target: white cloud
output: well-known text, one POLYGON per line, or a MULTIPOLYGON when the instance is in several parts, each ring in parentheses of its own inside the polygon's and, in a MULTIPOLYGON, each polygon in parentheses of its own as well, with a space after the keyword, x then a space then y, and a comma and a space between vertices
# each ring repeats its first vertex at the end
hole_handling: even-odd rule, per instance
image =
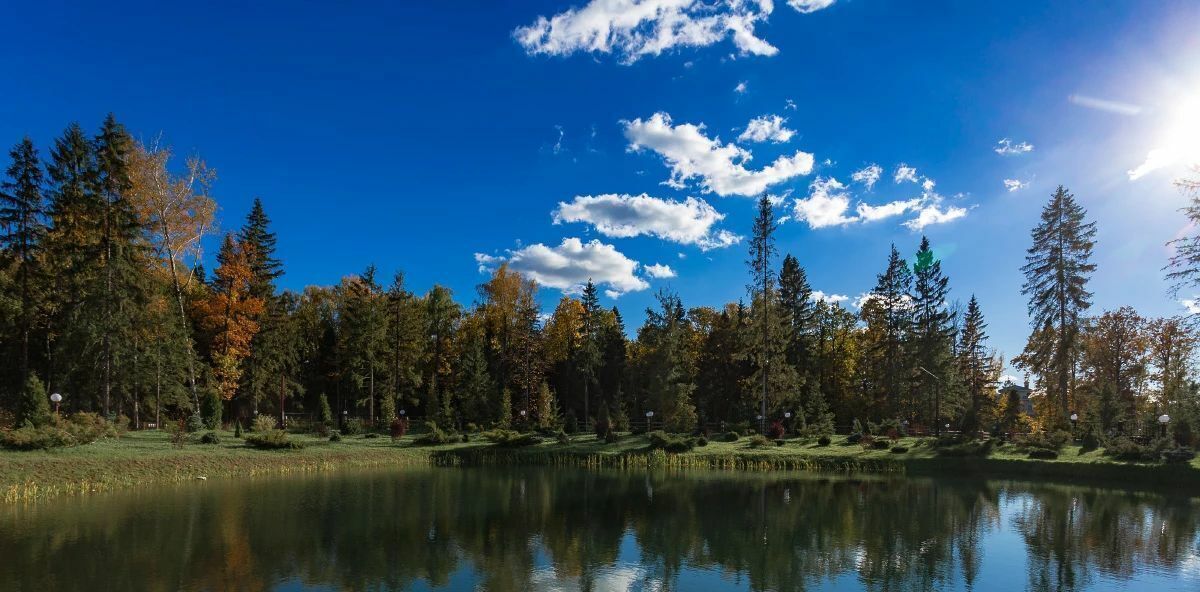
POLYGON ((1132 104, 1098 98, 1084 95, 1073 94, 1068 97, 1068 101, 1074 104, 1087 108, 1109 112, 1124 115, 1131 116, 1139 114, 1142 110, 1141 106, 1132 104))
POLYGON ((738 142, 760 142, 771 141, 777 143, 789 142, 796 132, 785 127, 786 119, 776 115, 764 115, 752 119, 738 138, 738 142))
POLYGON ((806 221, 812 229, 849 224, 857 221, 857 218, 846 216, 850 203, 849 195, 845 192, 846 186, 834 178, 819 178, 810 183, 810 191, 807 197, 796 200, 794 206, 794 217, 800 221, 806 221))
MULTIPOLYGON (((873 292, 863 292, 852 301, 852 306, 858 309, 862 309, 868 302, 881 298, 881 296, 873 292)), ((895 305, 895 309, 911 309, 913 306, 913 300, 911 296, 904 294, 900 298, 895 305)))
POLYGON ((794 9, 805 14, 815 12, 832 6, 836 0, 787 0, 787 4, 794 9))
POLYGON ((734 87, 734 92, 738 94, 743 94, 747 92, 747 81, 741 81, 734 87))
MULTIPOLYGON (((935 181, 927 177, 917 177, 915 169, 902 164, 898 170, 898 176, 902 170, 906 181, 910 175, 912 182, 920 182, 922 189, 921 196, 903 200, 895 200, 879 205, 873 205, 860 201, 854 208, 855 216, 848 215, 851 199, 845 185, 832 178, 818 178, 810 184, 809 196, 795 200, 794 213, 796 220, 807 221, 812 229, 856 223, 869 223, 913 212, 918 214, 902 224, 911 230, 918 231, 930 225, 950 222, 966 215, 967 209, 955 206, 942 207, 943 197, 934 191, 935 181)), ((882 172, 878 166, 872 165, 851 176, 861 176, 864 184, 872 182, 871 176, 882 172)))
POLYGON ((799 109, 793 99, 786 99, 785 104, 785 109, 795 110, 799 109))
POLYGON ((906 181, 915 183, 918 182, 917 170, 913 167, 911 167, 904 163, 901 163, 897 168, 893 177, 896 184, 906 181))
POLYGON ((580 222, 590 224, 603 235, 616 238, 625 238, 647 235, 686 245, 695 245, 704 251, 731 246, 743 238, 726 230, 718 230, 713 227, 725 217, 704 200, 690 197, 683 202, 658 198, 647 195, 604 194, 596 196, 576 196, 572 202, 560 202, 552 216, 555 224, 580 222))
POLYGON ((707 47, 729 38, 742 55, 772 56, 779 52, 777 48, 755 34, 756 25, 767 20, 773 9, 772 0, 719 0, 715 3, 696 0, 592 0, 582 7, 572 8, 548 18, 540 16, 530 25, 519 27, 512 34, 529 55, 538 54, 564 56, 579 52, 615 54, 620 62, 630 64, 645 56, 656 56, 678 47, 707 47))
POLYGON ((1015 144, 1008 138, 1003 138, 997 142, 997 147, 993 149, 997 154, 1004 155, 1017 155, 1027 153, 1033 151, 1034 145, 1024 141, 1015 144))
POLYGON ((1003 184, 1008 192, 1015 192, 1026 188, 1030 185, 1028 182, 1024 182, 1017 179, 1004 179, 1003 184))
POLYGON ((1153 149, 1148 153, 1146 158, 1141 165, 1126 172, 1131 181, 1137 180, 1156 170, 1174 165, 1178 160, 1177 156, 1173 151, 1165 149, 1153 149))
POLYGON ((836 294, 827 294, 819 289, 811 293, 812 300, 821 301, 833 304, 846 301, 850 298, 846 295, 836 294))
POLYGON ((669 113, 659 112, 644 120, 624 121, 626 138, 630 141, 629 150, 636 151, 647 148, 661 155, 671 169, 671 175, 666 184, 675 188, 683 188, 687 181, 698 178, 704 191, 724 196, 734 195, 753 196, 762 193, 767 187, 812 172, 814 160, 812 154, 800 151, 791 156, 780 156, 771 164, 757 170, 748 170, 745 165, 752 157, 751 152, 732 143, 721 144, 719 138, 711 139, 704 135, 704 125, 685 124, 673 125, 669 113))
POLYGON ((667 265, 661 264, 644 265, 645 272, 649 277, 663 279, 676 277, 676 273, 672 268, 667 265))
POLYGON ((946 223, 964 217, 967 213, 967 209, 956 206, 951 206, 946 208, 942 208, 936 203, 921 208, 917 217, 905 222, 904 225, 911 230, 915 231, 919 231, 930 225, 946 223))
POLYGON ((578 293, 589 279, 598 285, 607 286, 606 294, 614 298, 625 293, 643 290, 649 287, 649 283, 635 274, 639 264, 618 251, 612 246, 593 240, 586 243, 577 238, 564 238, 559 246, 551 247, 539 243, 508 251, 507 256, 492 256, 476 252, 475 257, 482 272, 506 260, 510 268, 545 286, 558 289, 568 293, 578 293))
POLYGON ((1194 299, 1184 299, 1179 302, 1184 307, 1188 314, 1193 315, 1200 314, 1200 302, 1194 299))
POLYGON ((855 209, 863 222, 872 222, 903 214, 911 210, 917 209, 922 203, 922 199, 918 198, 914 199, 890 202, 879 206, 873 206, 860 202, 855 209))
POLYGON ((878 165, 873 163, 851 174, 852 181, 863 184, 868 190, 872 189, 875 184, 880 178, 882 173, 882 168, 878 165))

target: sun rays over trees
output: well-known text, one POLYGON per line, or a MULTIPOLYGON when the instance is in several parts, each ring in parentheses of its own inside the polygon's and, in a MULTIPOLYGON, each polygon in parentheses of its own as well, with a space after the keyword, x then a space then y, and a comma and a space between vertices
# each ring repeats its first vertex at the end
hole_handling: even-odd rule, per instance
MULTIPOLYGON (((44 154, 27 138, 12 149, 0 193, 3 259, 0 275, 0 346, 7 363, 0 372, 0 406, 9 416, 33 417, 30 393, 66 392, 65 409, 129 417, 139 426, 200 415, 211 424, 267 415, 284 422, 288 414, 387 425, 402 415, 461 430, 468 426, 622 431, 652 425, 678 432, 739 428, 824 434, 856 422, 892 422, 908 430, 986 432, 1013 425, 1014 404, 996 394, 1005 361, 988 343, 986 313, 976 296, 953 283, 928 237, 883 252, 874 288, 850 308, 813 290, 804 267, 804 255, 777 248, 774 205, 762 197, 749 241, 745 298, 717 306, 692 306, 671 290, 661 290, 639 324, 628 328, 621 310, 602 307, 595 283, 565 295, 543 316, 537 283, 501 263, 468 303, 441 284, 416 293, 400 272, 388 281, 372 266, 330 285, 283 291, 276 284, 285 272, 265 203, 256 199, 242 226, 216 237, 215 171, 196 156, 177 163, 169 147, 138 142, 110 115, 94 136, 72 123, 44 154), (206 238, 220 244, 211 273, 201 266, 206 238)), ((1039 426, 1064 428, 1072 414, 1102 431, 1127 430, 1167 411, 1190 431, 1196 415, 1195 338, 1187 318, 1145 318, 1129 306, 1093 313, 1090 287, 1097 228, 1070 192, 1060 186, 1042 211, 1023 268, 1031 334, 1015 365, 1028 374, 1039 426)), ((1198 284, 1196 237, 1175 239, 1167 276, 1181 291, 1198 284)), ((1184 214, 1200 221, 1199 195, 1184 214)))

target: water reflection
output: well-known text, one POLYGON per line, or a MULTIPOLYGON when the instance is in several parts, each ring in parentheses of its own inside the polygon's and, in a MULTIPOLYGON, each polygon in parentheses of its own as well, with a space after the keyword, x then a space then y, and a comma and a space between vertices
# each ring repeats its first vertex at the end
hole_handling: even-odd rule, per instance
POLYGON ((440 588, 455 590, 806 590, 826 588, 872 590, 1028 590, 1195 589, 1200 585, 1200 506, 1195 499, 1064 486, 896 479, 847 479, 798 474, 635 473, 546 470, 441 469, 333 474, 242 483, 191 484, 172 489, 0 508, 0 590, 399 590, 440 588))

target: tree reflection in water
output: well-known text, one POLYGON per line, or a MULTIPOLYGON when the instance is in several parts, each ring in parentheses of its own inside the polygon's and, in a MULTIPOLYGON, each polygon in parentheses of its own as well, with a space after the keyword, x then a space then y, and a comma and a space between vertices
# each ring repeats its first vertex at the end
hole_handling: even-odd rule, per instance
POLYGON ((420 587, 514 591, 546 589, 621 590, 732 589, 804 591, 835 580, 840 589, 884 590, 979 589, 1082 590, 1119 589, 1135 581, 1200 586, 1199 503, 1194 499, 1070 486, 890 478, 831 478, 795 473, 769 474, 600 472, 560 469, 453 469, 334 473, 309 477, 218 483, 0 508, 0 590, 263 590, 286 589, 402 590, 420 587), (984 582, 985 572, 1005 582, 984 582))

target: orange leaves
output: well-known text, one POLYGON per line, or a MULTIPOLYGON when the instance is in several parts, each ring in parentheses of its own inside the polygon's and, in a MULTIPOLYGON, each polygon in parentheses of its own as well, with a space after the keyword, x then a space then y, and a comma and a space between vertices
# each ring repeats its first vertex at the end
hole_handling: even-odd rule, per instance
POLYGON ((260 327, 258 320, 264 311, 265 305, 263 299, 253 296, 250 289, 254 275, 249 264, 251 255, 249 247, 234 241, 232 237, 227 235, 218 257, 219 265, 214 274, 213 291, 209 297, 198 304, 201 328, 209 338, 214 365, 214 369, 222 396, 228 400, 234 396, 242 373, 241 363, 250 353, 250 344, 260 327))

